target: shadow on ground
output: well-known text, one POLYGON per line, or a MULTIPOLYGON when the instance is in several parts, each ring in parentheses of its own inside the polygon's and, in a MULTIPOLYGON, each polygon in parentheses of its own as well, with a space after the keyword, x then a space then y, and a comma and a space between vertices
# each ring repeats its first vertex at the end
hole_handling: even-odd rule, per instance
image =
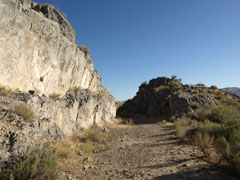
POLYGON ((192 167, 191 170, 186 170, 182 172, 173 173, 167 174, 153 178, 152 180, 236 180, 240 178, 240 177, 233 177, 233 174, 230 172, 222 168, 216 167, 211 165, 207 167, 201 167, 195 166, 197 167, 192 167), (221 175, 224 173, 224 176, 221 175), (197 170, 194 170, 195 169, 197 170))

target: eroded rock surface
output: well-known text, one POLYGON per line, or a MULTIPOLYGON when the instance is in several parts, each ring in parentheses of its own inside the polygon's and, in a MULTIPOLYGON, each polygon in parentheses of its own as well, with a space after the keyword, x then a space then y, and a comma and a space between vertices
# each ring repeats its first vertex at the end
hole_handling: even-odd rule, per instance
POLYGON ((50 5, 39 5, 28 0, 0 0, 0 75, 1 73, 0 84, 2 86, 27 92, 32 89, 40 94, 44 94, 48 96, 54 94, 58 94, 62 96, 70 89, 78 88, 81 89, 87 89, 93 92, 101 92, 101 81, 100 74, 93 68, 93 61, 89 54, 82 52, 76 44, 75 36, 75 32, 72 27, 63 14, 54 9, 54 7, 50 5))
POLYGON ((69 92, 62 98, 49 98, 45 96, 33 95, 19 92, 17 93, 13 93, 9 96, 0 96, 0 162, 9 162, 12 158, 14 159, 19 153, 24 152, 30 147, 40 147, 47 141, 70 136, 74 133, 79 133, 84 129, 96 124, 99 126, 103 126, 107 124, 113 123, 115 111, 115 103, 111 95, 109 95, 107 91, 103 91, 101 95, 92 93, 85 90, 75 92, 69 92), (33 116, 29 117, 25 117, 25 115, 30 113, 28 111, 33 111, 33 116), (21 111, 16 111, 16 107, 20 106, 20 107, 21 111), (30 108, 27 110, 21 107, 26 107, 30 108))

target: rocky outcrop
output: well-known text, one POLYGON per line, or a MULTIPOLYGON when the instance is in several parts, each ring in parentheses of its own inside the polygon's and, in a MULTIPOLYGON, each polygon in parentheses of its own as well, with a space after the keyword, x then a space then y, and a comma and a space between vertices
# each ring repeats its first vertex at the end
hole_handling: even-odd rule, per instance
POLYGON ((79 133, 84 129, 96 124, 100 126, 115 122, 113 120, 115 112, 115 103, 112 98, 107 89, 99 94, 92 93, 86 90, 82 90, 77 92, 68 92, 64 97, 60 99, 56 97, 52 98, 48 98, 45 96, 34 95, 17 92, 10 95, 0 96, 0 162, 7 161, 12 157, 16 157, 18 153, 23 152, 30 147, 37 147, 43 145, 45 141, 71 136, 74 133, 79 133), (30 113, 32 113, 31 117, 26 116, 30 113), (16 109, 17 106, 19 110, 16 109))
POLYGON ((213 86, 209 88, 204 86, 203 84, 191 85, 184 85, 181 83, 181 79, 162 77, 158 77, 160 78, 153 79, 148 83, 146 82, 141 85, 137 94, 134 98, 127 101, 117 110, 117 115, 123 117, 129 117, 135 119, 136 124, 138 121, 140 116, 144 116, 148 118, 148 120, 160 121, 164 119, 167 120, 173 118, 180 117, 183 115, 189 116, 194 119, 198 120, 199 118, 196 111, 203 107, 208 105, 215 106, 221 105, 227 101, 239 102, 239 98, 236 97, 217 89, 217 87, 213 86))
POLYGON ((55 94, 62 96, 64 96, 69 89, 79 88, 80 89, 86 89, 97 93, 101 91, 101 80, 100 75, 93 67, 93 61, 89 54, 82 52, 75 42, 75 33, 72 27, 63 14, 54 9, 52 5, 39 5, 28 0, 0 0, 0 75, 0 85, 6 87, 24 92, 31 90, 47 96, 55 94))
POLYGON ((29 148, 39 147, 43 145, 45 141, 51 141, 57 138, 67 137, 79 132, 93 125, 103 126, 109 123, 113 123, 116 112, 115 105, 115 101, 109 90, 102 86, 100 74, 93 68, 93 61, 89 53, 76 45, 75 33, 72 27, 63 14, 54 9, 52 5, 41 5, 34 3, 29 0, 0 0, 0 7, 0 99, 0 168, 2 162, 11 162, 20 153, 24 152, 29 148))

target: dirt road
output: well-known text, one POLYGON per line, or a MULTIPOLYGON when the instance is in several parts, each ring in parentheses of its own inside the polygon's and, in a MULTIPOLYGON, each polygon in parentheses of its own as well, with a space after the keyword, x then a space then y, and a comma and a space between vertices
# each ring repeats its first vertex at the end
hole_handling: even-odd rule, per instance
POLYGON ((114 142, 112 146, 94 153, 95 165, 94 167, 89 169, 88 173, 96 176, 102 180, 118 180, 122 179, 145 180, 181 180, 185 179, 192 180, 222 180, 239 179, 231 176, 228 172, 214 166, 202 160, 199 156, 201 156, 200 151, 192 146, 180 142, 175 136, 173 128, 164 126, 159 124, 145 124, 147 125, 124 126, 111 127, 109 132, 113 134, 114 142))

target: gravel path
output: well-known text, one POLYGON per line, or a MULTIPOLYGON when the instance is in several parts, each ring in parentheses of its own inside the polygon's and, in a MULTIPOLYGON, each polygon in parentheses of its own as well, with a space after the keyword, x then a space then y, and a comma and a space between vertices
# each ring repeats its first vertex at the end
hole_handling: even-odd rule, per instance
POLYGON ((94 153, 95 164, 94 168, 89 169, 87 173, 97 176, 100 180, 118 180, 122 179, 145 180, 181 180, 185 179, 190 180, 224 180, 239 179, 231 176, 228 172, 218 168, 204 161, 200 158, 201 154, 199 150, 189 145, 180 142, 176 137, 172 128, 163 126, 159 124, 144 124, 146 125, 124 126, 118 126, 110 128, 110 133, 113 133, 114 143, 110 147, 94 153))

